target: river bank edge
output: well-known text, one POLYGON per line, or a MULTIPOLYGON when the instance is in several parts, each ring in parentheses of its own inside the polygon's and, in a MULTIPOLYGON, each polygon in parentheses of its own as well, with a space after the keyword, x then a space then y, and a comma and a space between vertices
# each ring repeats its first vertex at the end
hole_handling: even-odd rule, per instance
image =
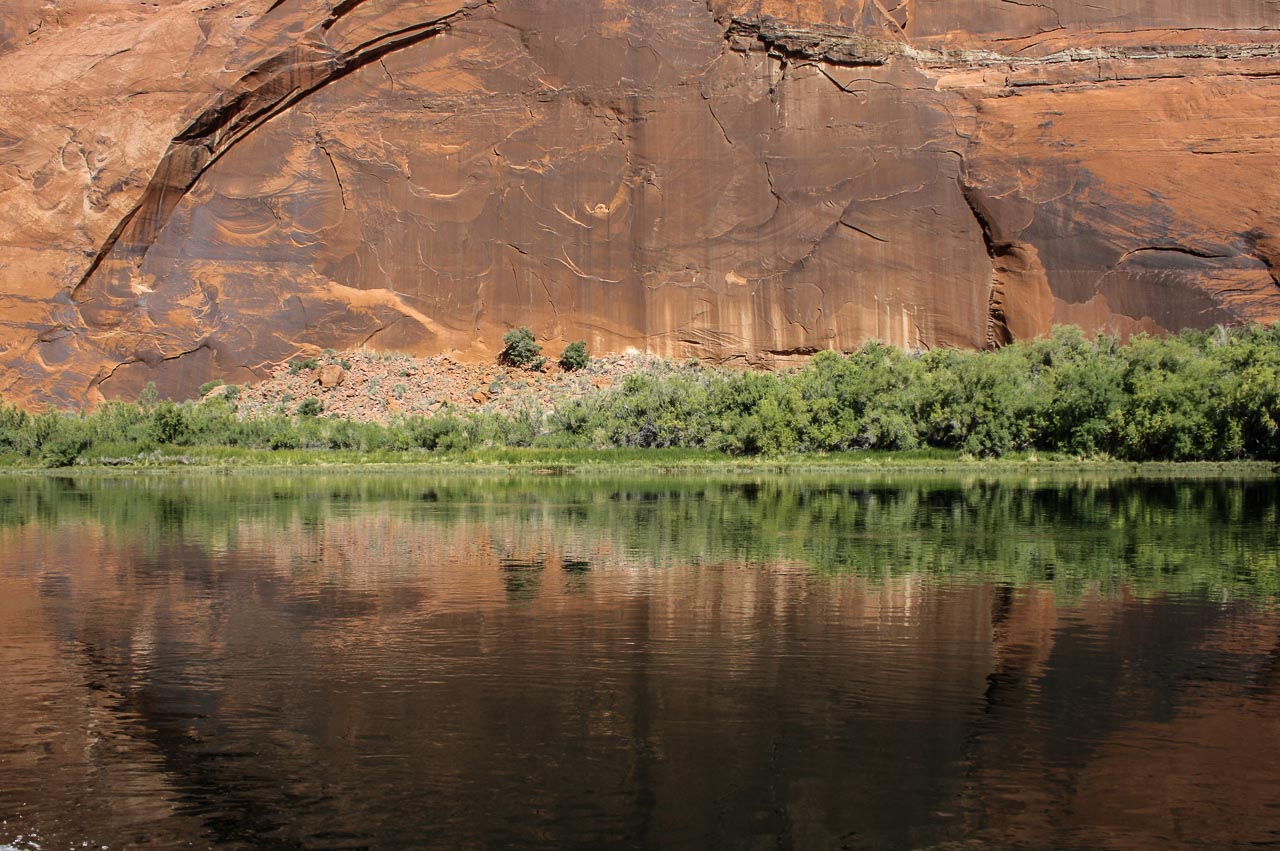
POLYGON ((996 458, 976 458, 945 450, 892 452, 809 453, 774 456, 731 456, 713 451, 656 449, 624 450, 493 449, 443 453, 418 450, 368 452, 318 449, 270 450, 194 446, 186 451, 159 450, 126 460, 110 459, 57 468, 40 467, 21 456, 0 456, 0 477, 123 477, 190 474, 217 475, 410 474, 576 476, 652 474, 656 476, 755 475, 977 475, 1002 477, 1108 475, 1130 478, 1255 480, 1280 478, 1280 465, 1267 461, 1136 462, 1027 453, 996 458))

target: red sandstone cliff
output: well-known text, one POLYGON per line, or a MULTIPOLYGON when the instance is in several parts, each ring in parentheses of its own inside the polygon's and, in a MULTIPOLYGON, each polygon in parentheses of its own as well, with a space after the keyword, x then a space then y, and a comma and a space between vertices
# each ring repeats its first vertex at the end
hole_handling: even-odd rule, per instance
POLYGON ((300 350, 358 345, 489 357, 512 324, 607 351, 633 346, 662 354, 758 360, 878 338, 907 346, 987 346, 1065 323, 1122 333, 1280 318, 1280 4, 1277 0, 1124 0, 1100 5, 1077 0, 367 0, 233 0, 124 4, 103 0, 8 0, 0 19, 0 393, 29 403, 133 396, 149 379, 178 396, 214 375, 246 381, 300 350))

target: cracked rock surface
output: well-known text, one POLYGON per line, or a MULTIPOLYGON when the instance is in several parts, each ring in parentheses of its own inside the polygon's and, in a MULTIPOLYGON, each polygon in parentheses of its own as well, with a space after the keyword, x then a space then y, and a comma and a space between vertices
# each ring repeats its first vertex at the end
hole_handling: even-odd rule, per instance
POLYGON ((823 348, 852 349, 871 337, 908 347, 996 345, 1066 323, 1120 334, 1280 319, 1280 0, 1122 0, 1118 2, 974 0, 232 0, 137 4, 95 0, 9 0, 0 11, 0 394, 24 403, 80 403, 135 395, 151 380, 168 396, 190 396, 206 380, 258 381, 293 356, 360 346, 489 363, 510 326, 528 325, 555 347, 582 338, 594 352, 627 350, 774 366, 823 348))

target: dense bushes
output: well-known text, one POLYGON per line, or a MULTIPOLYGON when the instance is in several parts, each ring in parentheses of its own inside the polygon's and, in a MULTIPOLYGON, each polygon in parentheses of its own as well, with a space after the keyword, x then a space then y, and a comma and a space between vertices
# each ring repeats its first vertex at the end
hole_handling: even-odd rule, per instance
POLYGON ((234 394, 183 404, 157 401, 152 392, 138 404, 107 402, 91 414, 28 413, 0 404, 0 451, 54 467, 151 450, 159 446, 224 446, 266 449, 340 449, 366 452, 536 446, 573 448, 666 447, 707 448, 737 455, 872 449, 901 450, 932 446, 986 457, 1036 450, 1077 456, 1143 460, 1280 459, 1280 327, 1186 333, 1166 338, 1136 337, 1124 346, 1109 338, 1087 339, 1075 328, 1058 328, 1047 338, 990 352, 934 351, 914 355, 873 342, 848 355, 824 351, 789 373, 736 372, 706 367, 630 375, 618 386, 540 413, 409 416, 384 426, 323 417, 319 402, 299 405, 296 418, 278 416, 244 420, 237 415, 234 394))
POLYGON ((702 447, 740 454, 936 447, 987 457, 1034 450, 1131 460, 1179 460, 1280 459, 1280 328, 1187 333, 1167 338, 1136 337, 1124 347, 1111 338, 1086 339, 1076 328, 1058 328, 1047 338, 990 352, 940 350, 912 355, 874 342, 847 356, 823 351, 794 373, 777 374, 712 370, 667 377, 633 375, 614 391, 563 407, 546 423, 542 443, 589 447, 702 447))

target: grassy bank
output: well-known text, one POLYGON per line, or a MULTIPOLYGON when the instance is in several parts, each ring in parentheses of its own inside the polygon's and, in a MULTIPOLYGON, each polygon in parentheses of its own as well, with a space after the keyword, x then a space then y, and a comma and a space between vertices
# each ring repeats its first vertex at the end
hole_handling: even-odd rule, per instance
POLYGON ((232 447, 165 447, 122 464, 112 457, 107 465, 88 453, 70 467, 35 466, 24 455, 0 454, 0 475, 62 475, 119 476, 203 474, 292 474, 357 472, 393 475, 411 473, 455 475, 618 476, 675 477, 712 474, 732 476, 853 474, 1050 477, 1090 475, 1149 478, 1206 478, 1259 479, 1276 477, 1278 466, 1268 461, 1130 462, 1022 452, 996 458, 980 458, 946 450, 821 452, 774 456, 732 456, 709 450, 665 449, 617 449, 595 450, 532 448, 475 449, 458 451, 392 450, 375 451, 308 449, 275 450, 232 447))
POLYGON ((620 384, 571 399, 550 398, 507 412, 466 412, 445 408, 373 422, 316 414, 324 406, 241 410, 234 392, 184 404, 144 397, 135 403, 109 402, 90 413, 48 411, 34 416, 11 406, 0 406, 0 463, 9 467, 152 467, 186 463, 210 466, 297 466, 319 464, 432 464, 548 467, 596 464, 707 467, 746 464, 841 467, 879 465, 918 467, 1000 461, 1015 464, 1280 461, 1280 331, 1280 327, 1189 332, 1170 338, 1137 337, 1124 346, 1110 338, 1085 339, 1076 328, 1058 328, 1050 337, 989 352, 934 351, 914 354, 872 343, 849 355, 821 352, 796 371, 773 373, 698 367, 627 375, 620 384))

